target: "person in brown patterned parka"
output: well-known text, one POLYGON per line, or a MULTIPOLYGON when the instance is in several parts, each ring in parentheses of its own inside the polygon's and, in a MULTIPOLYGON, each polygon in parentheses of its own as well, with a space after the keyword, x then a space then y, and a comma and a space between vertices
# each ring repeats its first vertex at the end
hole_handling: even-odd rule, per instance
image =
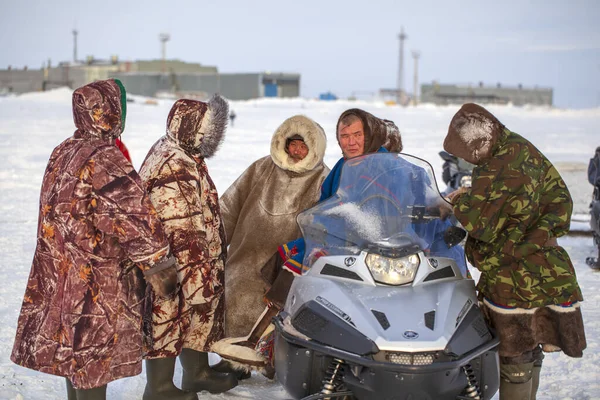
POLYGON ((175 357, 179 356, 183 369, 182 389, 194 392, 205 390, 215 393, 225 392, 238 384, 234 374, 225 374, 214 371, 209 366, 207 352, 212 344, 224 336, 224 265, 226 257, 226 240, 215 186, 210 178, 205 159, 214 155, 223 139, 228 119, 228 104, 217 94, 208 103, 184 99, 178 100, 173 106, 168 116, 166 135, 159 139, 150 150, 141 168, 140 173, 152 201, 162 222, 178 264, 179 287, 173 299, 154 299, 152 306, 152 345, 145 356, 148 379, 144 399, 171 399, 174 387, 172 382, 175 357))
POLYGON ((139 374, 142 368, 142 310, 144 287, 142 272, 163 261, 169 250, 168 241, 138 175, 114 143, 123 130, 125 119, 125 91, 118 80, 97 81, 77 89, 73 95, 73 114, 77 131, 53 150, 44 175, 41 190, 37 245, 19 319, 11 361, 25 367, 67 378, 68 399, 105 399, 107 382, 139 374))

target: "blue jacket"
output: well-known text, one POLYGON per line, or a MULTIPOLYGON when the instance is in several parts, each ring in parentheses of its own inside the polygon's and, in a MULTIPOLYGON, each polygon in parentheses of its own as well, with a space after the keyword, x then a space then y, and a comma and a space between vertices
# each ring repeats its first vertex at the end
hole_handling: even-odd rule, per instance
MULTIPOLYGON (((302 269, 302 265, 305 253, 305 245, 303 237, 298 239, 291 241, 278 247, 278 251, 280 255, 285 260, 283 267, 291 272, 300 276, 302 269)), ((323 182, 321 188, 321 195, 318 202, 320 203, 333 195, 336 191, 339 185, 342 168, 346 159, 342 157, 335 165, 323 182)), ((388 152, 388 150, 381 146, 377 152, 388 152)))

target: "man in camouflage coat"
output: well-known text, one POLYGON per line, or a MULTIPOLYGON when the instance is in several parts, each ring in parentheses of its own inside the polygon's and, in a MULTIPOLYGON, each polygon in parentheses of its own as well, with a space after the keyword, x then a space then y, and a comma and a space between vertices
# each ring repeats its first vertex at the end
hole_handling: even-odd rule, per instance
POLYGON ((144 400, 173 399, 186 399, 191 398, 173 385, 175 357, 179 355, 183 370, 182 388, 193 393, 207 390, 213 393, 225 392, 238 384, 234 374, 225 374, 214 371, 209 366, 207 352, 212 344, 224 336, 224 264, 226 257, 226 239, 219 206, 217 190, 209 175, 205 159, 214 155, 223 140, 228 118, 228 104, 217 94, 208 103, 186 99, 178 100, 173 106, 168 116, 166 135, 159 139, 150 150, 139 172, 168 236, 172 251, 177 259, 179 286, 173 299, 157 298, 152 301, 151 328, 151 344, 145 357, 148 381, 144 395, 144 400))
POLYGON ((68 398, 74 400, 105 398, 107 382, 141 373, 142 354, 142 310, 144 287, 141 270, 146 270, 164 259, 169 249, 166 236, 137 173, 115 145, 115 140, 123 131, 125 119, 125 91, 118 80, 97 81, 73 92, 73 112, 76 132, 54 149, 44 175, 41 190, 37 245, 20 315, 11 360, 22 366, 67 378, 68 398))
POLYGON ((583 298, 577 282, 574 268, 566 251, 557 244, 557 238, 568 233, 572 208, 572 202, 569 191, 557 171, 544 155, 527 140, 506 128, 498 119, 482 107, 475 104, 464 104, 452 119, 444 145, 445 150, 475 165, 471 189, 462 188, 450 195, 455 215, 469 234, 465 249, 468 259, 482 273, 477 287, 484 312, 500 338, 499 352, 501 368, 500 400, 527 400, 536 398, 543 351, 562 351, 570 357, 581 357, 586 345, 582 316, 579 305, 583 298))

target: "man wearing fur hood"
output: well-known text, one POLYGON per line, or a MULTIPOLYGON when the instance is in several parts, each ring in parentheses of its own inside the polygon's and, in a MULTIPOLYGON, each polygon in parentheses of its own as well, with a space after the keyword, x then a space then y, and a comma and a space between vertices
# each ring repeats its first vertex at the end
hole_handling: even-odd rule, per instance
POLYGON ((179 287, 172 299, 149 296, 151 303, 151 338, 146 355, 147 383, 143 400, 178 399, 195 399, 198 391, 207 390, 212 393, 221 393, 237 385, 235 375, 218 373, 210 368, 207 353, 212 343, 222 338, 224 333, 224 265, 226 257, 226 242, 216 188, 210 177, 205 159, 214 155, 224 136, 228 118, 228 104, 216 94, 208 103, 184 99, 179 100, 173 105, 167 120, 167 132, 150 150, 141 168, 140 173, 152 202, 168 236, 172 251, 177 260, 179 287), (192 393, 182 391, 173 386, 173 374, 177 355, 183 367, 182 388, 192 393))
POLYGON ((318 199, 321 185, 330 170, 322 163, 326 147, 326 136, 320 125, 306 116, 298 115, 285 120, 276 130, 271 141, 270 156, 263 157, 250 165, 222 196, 220 201, 229 252, 226 268, 226 337, 239 337, 247 335, 265 307, 263 297, 269 287, 261 275, 261 268, 271 259, 279 244, 297 237, 300 233, 295 220, 298 213, 314 205, 318 199), (307 148, 306 155, 300 160, 295 145, 307 148))
POLYGON ((491 326, 495 328, 500 338, 500 400, 530 400, 536 398, 543 355, 542 351, 562 351, 570 357, 581 357, 586 345, 582 316, 579 305, 583 299, 569 255, 557 242, 557 238, 568 233, 572 209, 571 196, 562 178, 547 158, 525 138, 507 129, 497 118, 484 108, 475 104, 464 104, 452 119, 444 145, 446 151, 476 165, 473 171, 471 188, 462 188, 448 196, 453 203, 454 214, 469 234, 465 248, 470 263, 482 272, 477 286, 483 310, 491 326))

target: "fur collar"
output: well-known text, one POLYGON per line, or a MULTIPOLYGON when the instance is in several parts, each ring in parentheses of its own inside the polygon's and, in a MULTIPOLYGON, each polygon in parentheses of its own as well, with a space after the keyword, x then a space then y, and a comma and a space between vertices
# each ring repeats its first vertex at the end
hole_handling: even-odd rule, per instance
POLYGON ((323 162, 326 146, 326 136, 322 127, 317 123, 308 117, 301 115, 296 115, 284 121, 277 129, 272 137, 271 146, 271 157, 274 163, 279 167, 285 170, 297 173, 304 173, 312 170, 323 162), (297 134, 302 136, 308 148, 308 155, 302 160, 297 163, 292 163, 285 149, 287 139, 297 134))

